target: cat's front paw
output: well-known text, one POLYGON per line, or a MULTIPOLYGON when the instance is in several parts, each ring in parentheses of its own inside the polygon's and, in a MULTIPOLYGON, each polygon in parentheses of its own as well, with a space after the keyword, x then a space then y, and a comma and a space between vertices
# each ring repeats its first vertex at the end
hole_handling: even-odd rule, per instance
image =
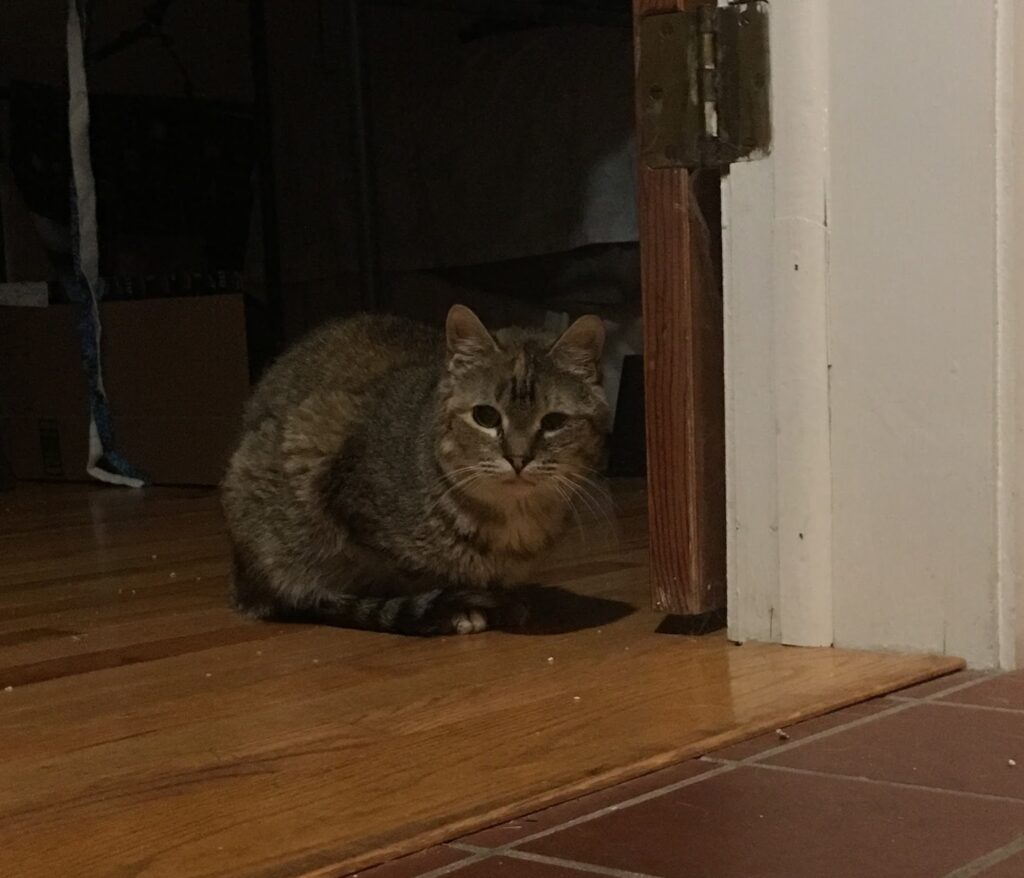
POLYGON ((485 630, 489 627, 487 616, 481 611, 476 609, 463 612, 456 612, 451 619, 452 632, 459 635, 478 633, 485 630))
POLYGON ((498 598, 487 590, 453 589, 446 589, 433 593, 434 597, 424 608, 423 613, 418 622, 416 633, 427 636, 446 635, 460 635, 478 633, 495 626, 491 616, 498 606, 498 598))
POLYGON ((523 627, 528 617, 528 610, 523 602, 504 589, 458 591, 446 593, 433 606, 429 618, 424 620, 430 633, 453 634, 459 635, 472 634, 495 628, 509 630, 523 627))

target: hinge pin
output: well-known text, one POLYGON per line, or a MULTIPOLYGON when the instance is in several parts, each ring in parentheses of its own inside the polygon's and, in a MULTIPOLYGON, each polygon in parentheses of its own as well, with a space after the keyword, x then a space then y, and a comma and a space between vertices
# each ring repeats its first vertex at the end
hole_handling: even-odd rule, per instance
POLYGON ((704 121, 704 134, 710 138, 718 138, 717 87, 717 31, 716 8, 712 6, 701 6, 699 10, 699 26, 701 38, 701 64, 700 87, 704 121))
POLYGON ((769 152, 771 142, 768 4, 762 0, 747 0, 723 6, 705 3, 692 10, 641 16, 637 36, 639 61, 638 90, 640 105, 639 145, 642 161, 649 167, 722 167, 735 162, 761 158, 769 152))

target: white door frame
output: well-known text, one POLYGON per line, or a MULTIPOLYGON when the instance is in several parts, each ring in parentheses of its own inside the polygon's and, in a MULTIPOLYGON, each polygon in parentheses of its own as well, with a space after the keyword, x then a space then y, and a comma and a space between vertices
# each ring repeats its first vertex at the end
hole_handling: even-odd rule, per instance
POLYGON ((773 149, 768 159, 734 166, 723 182, 723 240, 725 275, 726 418, 729 528, 728 580, 729 631, 734 639, 778 640, 797 645, 830 645, 833 639, 831 573, 831 480, 829 438, 827 285, 828 281, 828 4, 819 0, 786 0, 771 5, 773 149))
MULTIPOLYGON (((946 640, 914 628, 916 621, 894 592, 892 611, 901 616, 901 641, 881 631, 874 642, 845 643, 837 633, 846 620, 832 617, 839 586, 850 589, 850 571, 837 570, 833 547, 852 535, 833 528, 856 526, 833 513, 835 449, 846 448, 843 477, 850 486, 849 436, 833 433, 830 342, 840 325, 830 327, 830 249, 847 245, 829 229, 830 169, 830 114, 849 109, 832 105, 833 52, 847 52, 842 70, 849 71, 845 29, 828 21, 850 11, 833 0, 775 0, 770 5, 774 143, 768 159, 733 166, 723 183, 723 218, 728 526, 729 635, 733 640, 769 640, 801 645, 842 645, 943 650, 946 640)), ((938 107, 937 130, 954 132, 954 139, 927 139, 928 149, 949 150, 951 175, 967 152, 985 165, 975 181, 990 172, 993 188, 991 231, 958 259, 992 260, 993 290, 980 280, 969 293, 994 302, 992 323, 973 327, 969 351, 992 346, 991 372, 972 376, 979 394, 992 396, 992 421, 977 428, 991 431, 991 467, 978 466, 978 455, 963 470, 993 497, 990 522, 963 529, 964 551, 971 556, 970 575, 937 586, 934 595, 952 629, 966 604, 992 623, 961 631, 955 651, 979 666, 1015 667, 1024 657, 1024 579, 1020 574, 1024 548, 1024 518, 1018 508, 1024 493, 1024 456, 1015 450, 1024 439, 1024 417, 1015 416, 1024 386, 1024 307, 1014 307, 1024 270, 1024 224, 1012 221, 1024 193, 1024 162, 1014 163, 1015 153, 1024 154, 1024 103, 1024 65, 1013 66, 1014 44, 1024 45, 1024 15, 1013 16, 1015 0, 989 0, 970 7, 976 36, 987 27, 995 53, 983 50, 980 38, 953 61, 984 93, 966 98, 991 103, 992 146, 971 128, 956 142, 957 107, 944 107, 921 87, 920 101, 938 107)), ((966 7, 950 0, 927 4, 928 14, 941 16, 932 45, 920 42, 914 50, 933 53, 924 64, 943 64, 941 41, 954 32, 966 7)), ((918 557, 907 557, 907 589, 930 600, 930 572, 918 557)), ((926 511, 924 485, 915 481, 901 496, 912 510, 926 511)), ((943 258, 949 236, 907 258, 943 258)), ((923 230, 946 229, 910 212, 902 220, 923 230)), ((929 539, 962 538, 955 521, 946 532, 932 527, 929 539)), ((912 156, 914 144, 892 144, 898 161, 912 156)), ((911 339, 908 344, 933 345, 921 354, 936 360, 934 340, 911 339)), ((905 92, 916 82, 910 61, 901 85, 905 92)), ((847 213, 840 234, 856 232, 851 223, 864 221, 847 213)), ((952 432, 932 437, 955 452, 952 432)), ((950 291, 938 291, 936 308, 949 302, 950 291)), ((926 337, 931 315, 921 313, 926 337)), ((844 289, 846 314, 850 315, 849 289, 844 289)), ((886 56, 878 64, 904 63, 886 56)))

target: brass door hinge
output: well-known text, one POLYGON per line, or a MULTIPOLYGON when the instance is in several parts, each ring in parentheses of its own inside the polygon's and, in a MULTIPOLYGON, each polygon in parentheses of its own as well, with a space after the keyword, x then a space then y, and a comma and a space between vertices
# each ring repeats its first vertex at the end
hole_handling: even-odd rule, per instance
POLYGON ((763 157, 770 151, 771 141, 768 4, 764 2, 742 2, 723 7, 705 5, 693 10, 647 16, 639 19, 638 84, 640 107, 640 159, 652 168, 683 167, 687 168, 716 167, 763 157))

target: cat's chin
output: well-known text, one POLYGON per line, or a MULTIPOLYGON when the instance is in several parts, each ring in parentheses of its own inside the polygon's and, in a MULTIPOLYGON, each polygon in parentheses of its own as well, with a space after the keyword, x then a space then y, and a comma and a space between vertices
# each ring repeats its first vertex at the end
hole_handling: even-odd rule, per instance
POLYGON ((480 482, 471 489, 480 499, 501 505, 510 501, 520 502, 528 500, 542 492, 543 485, 540 480, 525 476, 519 476, 510 474, 480 482))
POLYGON ((499 482, 502 490, 506 491, 515 496, 524 496, 535 492, 539 486, 537 481, 530 477, 512 475, 501 478, 499 482))

